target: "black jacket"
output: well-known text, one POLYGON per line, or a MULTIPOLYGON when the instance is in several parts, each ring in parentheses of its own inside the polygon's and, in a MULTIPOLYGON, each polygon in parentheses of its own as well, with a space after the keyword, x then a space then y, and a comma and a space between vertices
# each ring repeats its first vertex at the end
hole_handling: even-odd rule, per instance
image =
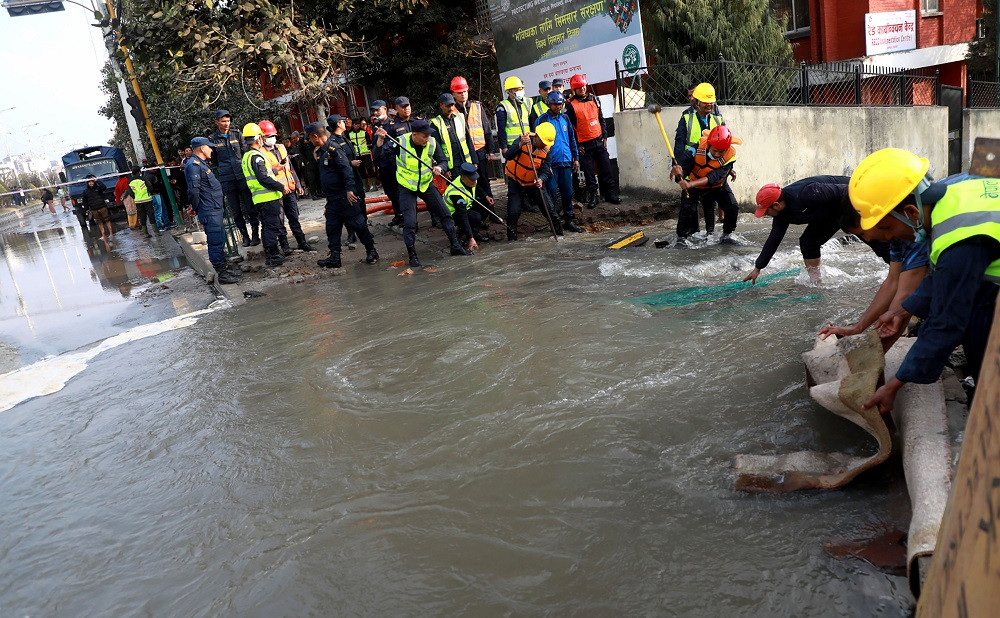
POLYGON ((106 186, 98 179, 92 188, 89 184, 84 190, 81 200, 84 208, 91 211, 107 207, 105 199, 105 194, 107 190, 106 186))

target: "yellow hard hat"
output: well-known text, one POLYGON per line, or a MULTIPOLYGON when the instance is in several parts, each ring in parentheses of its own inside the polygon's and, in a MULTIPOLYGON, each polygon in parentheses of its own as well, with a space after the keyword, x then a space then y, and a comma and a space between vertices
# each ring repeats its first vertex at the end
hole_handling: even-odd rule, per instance
POLYGON ((248 123, 243 126, 242 131, 242 135, 244 139, 251 138, 257 138, 262 136, 262 131, 257 123, 248 123))
POLYGON ((929 167, 929 160, 906 150, 895 148, 885 148, 868 155, 857 167, 851 177, 849 185, 849 194, 852 204, 861 216, 861 226, 863 230, 870 230, 882 219, 925 181, 929 167))
POLYGON ((556 135, 556 130, 553 124, 545 122, 537 125, 535 129, 535 133, 542 142, 548 146, 552 146, 554 143, 556 135))
POLYGON ((716 103, 716 93, 714 88, 710 83, 704 82, 696 86, 693 91, 692 96, 699 101, 710 103, 716 103))
POLYGON ((520 88, 524 87, 521 79, 515 76, 509 76, 504 82, 504 91, 508 90, 520 88))

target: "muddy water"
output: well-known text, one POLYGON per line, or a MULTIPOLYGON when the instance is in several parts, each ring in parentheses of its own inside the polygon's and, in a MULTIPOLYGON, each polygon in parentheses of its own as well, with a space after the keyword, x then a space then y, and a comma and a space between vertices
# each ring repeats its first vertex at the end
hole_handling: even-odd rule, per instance
MULTIPOLYGON (((805 392, 800 355, 824 321, 853 316, 876 288, 884 268, 863 246, 829 246, 824 288, 809 287, 794 274, 710 300, 655 308, 631 299, 663 292, 692 297, 685 288, 727 284, 750 270, 755 247, 605 251, 600 246, 621 233, 524 242, 509 250, 489 249, 475 259, 433 259, 441 271, 400 278, 393 269, 353 266, 335 281, 278 288, 243 307, 201 314, 195 323, 119 345, 87 360, 87 367, 57 392, 21 403, 0 414, 0 605, 5 613, 43 615, 686 615, 904 615, 911 602, 905 580, 858 561, 833 558, 823 550, 824 543, 873 535, 906 521, 908 506, 900 473, 891 467, 865 476, 845 491, 779 496, 734 493, 729 466, 733 453, 870 448, 860 431, 813 406, 805 392)), ((782 272, 799 266, 793 237, 767 272, 782 272)), ((767 230, 747 225, 740 232, 759 247, 767 230)))

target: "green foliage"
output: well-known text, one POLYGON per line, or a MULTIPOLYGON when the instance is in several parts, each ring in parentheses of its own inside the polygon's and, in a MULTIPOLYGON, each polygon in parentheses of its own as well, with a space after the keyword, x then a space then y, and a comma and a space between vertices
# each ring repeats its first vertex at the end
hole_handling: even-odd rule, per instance
POLYGON ((793 64, 792 48, 783 35, 783 27, 770 10, 768 0, 650 0, 642 4, 643 29, 646 47, 657 50, 657 63, 679 63, 716 60, 720 53, 728 60, 778 65, 789 65, 793 64))

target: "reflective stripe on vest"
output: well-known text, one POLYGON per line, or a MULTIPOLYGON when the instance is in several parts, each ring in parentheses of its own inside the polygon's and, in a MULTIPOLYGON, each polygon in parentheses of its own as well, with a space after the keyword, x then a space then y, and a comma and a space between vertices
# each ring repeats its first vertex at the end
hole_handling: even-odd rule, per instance
POLYGON ((453 200, 464 199, 466 203, 466 209, 472 205, 474 199, 473 194, 475 190, 475 186, 468 188, 462 185, 461 179, 449 184, 444 193, 445 204, 451 214, 455 214, 455 208, 452 202, 453 200))
POLYGON ((269 148, 265 147, 262 151, 267 161, 277 180, 290 189, 294 190, 296 187, 288 159, 287 151, 282 144, 276 144, 275 148, 278 152, 272 152, 269 148), (283 159, 287 162, 283 165, 279 162, 283 159))
POLYGON ((548 153, 547 149, 545 150, 537 150, 530 156, 527 145, 522 144, 521 149, 517 156, 513 159, 508 160, 505 165, 505 174, 514 179, 522 186, 529 186, 533 185, 536 179, 535 171, 542 165, 548 153), (532 166, 532 159, 534 159, 534 163, 532 166))
POLYGON ((524 133, 530 132, 529 118, 530 110, 526 102, 522 102, 516 110, 510 99, 506 99, 500 104, 505 110, 507 115, 507 119, 505 127, 505 138, 507 147, 511 145, 524 133), (519 110, 522 115, 517 115, 519 110))
POLYGON ((581 101, 574 97, 570 100, 570 105, 572 105, 576 120, 576 124, 575 128, 578 142, 586 142, 600 138, 602 133, 600 123, 600 109, 594 99, 590 99, 586 101, 581 101))
POLYGON ((355 149, 356 154, 360 156, 369 154, 370 150, 368 144, 366 131, 362 130, 361 131, 349 132, 348 136, 355 149))
POLYGON ((433 154, 436 148, 436 139, 430 135, 419 159, 411 154, 408 150, 416 151, 412 143, 412 133, 407 133, 398 138, 400 146, 396 159, 396 178, 399 186, 421 194, 431 185, 433 177, 432 169, 434 165, 433 154))
MULTIPOLYGON (((433 118, 431 122, 437 130, 442 140, 442 149, 447 159, 449 169, 453 169, 456 165, 452 151, 452 146, 447 121, 440 115, 433 118)), ((466 124, 464 116, 456 113, 452 115, 455 120, 455 130, 456 136, 459 141, 464 158, 463 162, 471 162, 468 144, 466 137, 466 124)))
POLYGON ((130 181, 129 186, 133 193, 134 197, 136 203, 144 203, 152 201, 152 198, 144 181, 138 178, 130 181))
POLYGON ((532 109, 537 117, 539 117, 543 114, 548 111, 548 106, 545 101, 543 97, 538 97, 532 109))
POLYGON ((477 102, 470 102, 468 108, 468 116, 466 120, 468 130, 473 142, 473 146, 477 151, 486 147, 485 132, 485 127, 483 119, 483 108, 481 103, 477 102))
POLYGON ((264 153, 251 148, 242 156, 242 170, 247 185, 251 193, 253 205, 271 201, 280 200, 283 196, 282 192, 265 188, 256 178, 255 174, 251 165, 251 161, 254 156, 260 156, 264 158, 268 174, 272 178, 276 179, 267 157, 264 153))
MULTIPOLYGON (((695 150, 698 146, 703 134, 703 129, 695 111, 691 111, 683 115, 688 131, 688 138, 686 147, 691 150, 695 150)), ((724 124, 722 116, 712 113, 707 116, 708 122, 708 129, 709 131, 717 126, 724 124)))
MULTIPOLYGON (((694 160, 694 166, 690 174, 690 179, 695 179, 705 177, 712 172, 736 161, 736 152, 734 147, 730 146, 720 159, 713 159, 708 156, 708 144, 707 135, 699 141, 694 160)), ((722 180, 710 186, 712 188, 717 188, 723 186, 726 181, 725 176, 722 180)))
MULTIPOLYGON (((943 198, 937 202, 931 213, 930 249, 930 261, 936 265, 941 253, 954 244, 975 236, 987 236, 1000 242, 1000 179, 990 178, 966 180, 949 186, 943 198)), ((985 270, 984 278, 1000 286, 1000 259, 992 262, 985 270)))

